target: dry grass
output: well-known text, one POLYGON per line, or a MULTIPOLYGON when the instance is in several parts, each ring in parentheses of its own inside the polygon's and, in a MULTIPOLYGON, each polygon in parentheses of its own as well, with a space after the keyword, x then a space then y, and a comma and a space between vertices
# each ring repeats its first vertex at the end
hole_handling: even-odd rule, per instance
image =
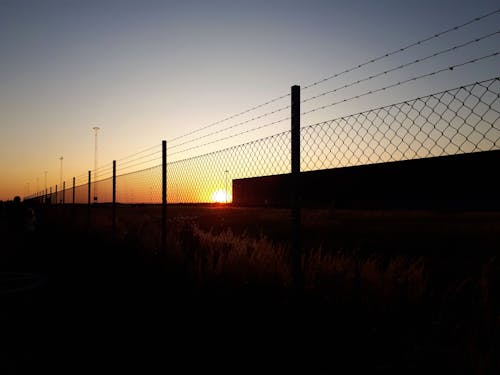
MULTIPOLYGON (((368 331, 379 332, 380 338, 393 337, 408 346, 401 351, 416 361, 429 353, 436 353, 454 366, 459 373, 490 374, 492 369, 500 369, 500 259, 496 253, 464 253, 463 249, 454 253, 451 247, 436 255, 424 248, 421 254, 392 251, 380 252, 354 246, 337 246, 330 244, 306 248, 302 261, 305 294, 309 297, 308 301, 318 301, 323 306, 329 306, 362 316, 357 322, 368 331)), ((237 230, 233 230, 227 219, 225 228, 220 225, 215 230, 206 225, 200 225, 195 215, 171 215, 167 225, 167 248, 166 265, 179 271, 179 275, 199 289, 214 288, 239 292, 250 286, 256 286, 260 292, 263 288, 278 299, 289 294, 281 292, 291 289, 290 247, 288 241, 279 241, 255 230, 244 232, 243 216, 237 230)), ((147 210, 138 210, 128 215, 119 215, 116 240, 155 257, 160 253, 160 217, 147 210)), ((99 230, 109 237, 110 212, 105 210, 103 217, 93 219, 93 230, 99 230)), ((379 223, 376 228, 370 229, 376 232, 383 226, 379 223)))

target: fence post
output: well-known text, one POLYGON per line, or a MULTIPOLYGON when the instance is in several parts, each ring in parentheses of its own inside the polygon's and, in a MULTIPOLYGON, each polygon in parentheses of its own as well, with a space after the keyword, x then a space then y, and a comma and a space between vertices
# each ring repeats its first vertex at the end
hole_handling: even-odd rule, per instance
POLYGON ((91 171, 88 171, 88 205, 90 208, 91 200, 91 171))
POLYGON ((166 253, 166 219, 167 211, 166 213, 167 197, 167 154, 166 156, 167 150, 167 141, 163 139, 162 144, 162 204, 161 237, 161 251, 164 256, 166 253))
POLYGON ((56 183, 55 188, 55 202, 56 204, 60 203, 58 201, 58 186, 56 183))
POLYGON ((90 217, 91 199, 91 172, 89 169, 88 174, 88 194, 87 213, 87 230, 91 229, 90 228, 90 217))
POLYGON ((64 206, 65 202, 65 181, 63 181, 62 194, 62 203, 64 206))
POLYGON ((49 187, 49 199, 51 205, 52 203, 52 187, 49 187))
POLYGON ((116 160, 113 160, 113 167, 112 188, 112 239, 115 240, 116 232, 116 160))
POLYGON ((75 225, 75 220, 76 215, 75 212, 76 208, 75 207, 75 184, 76 180, 74 176, 72 179, 72 201, 71 216, 71 220, 73 225, 75 225))
POLYGON ((300 86, 295 85, 291 87, 291 157, 292 171, 291 172, 292 194, 292 273, 295 292, 300 295, 303 285, 303 277, 301 267, 301 213, 300 190, 300 101, 300 86))

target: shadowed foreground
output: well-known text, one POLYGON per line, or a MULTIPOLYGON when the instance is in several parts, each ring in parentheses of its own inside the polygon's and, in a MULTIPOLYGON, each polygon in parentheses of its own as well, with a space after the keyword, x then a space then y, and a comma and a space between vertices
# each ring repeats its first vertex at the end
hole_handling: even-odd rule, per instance
POLYGON ((420 374, 425 372, 490 374, 498 370, 498 324, 481 328, 477 307, 481 298, 467 282, 462 286, 465 297, 447 302, 451 306, 449 318, 432 314, 443 309, 430 308, 432 294, 426 303, 409 308, 395 300, 380 310, 370 311, 360 294, 354 293, 341 301, 331 302, 308 291, 300 300, 294 297, 289 287, 278 288, 266 284, 234 285, 220 281, 200 285, 184 271, 163 260, 161 256, 142 251, 129 241, 113 242, 101 236, 69 230, 40 215, 37 232, 13 231, 6 222, 2 222, 2 309, 0 315, 4 340, 0 356, 0 374, 51 373, 131 373, 150 374, 171 371, 182 373, 201 371, 236 374, 249 373, 303 373, 312 374, 369 372, 374 373, 420 374), (474 357, 474 361, 457 357, 458 349, 468 345, 487 354, 474 357))

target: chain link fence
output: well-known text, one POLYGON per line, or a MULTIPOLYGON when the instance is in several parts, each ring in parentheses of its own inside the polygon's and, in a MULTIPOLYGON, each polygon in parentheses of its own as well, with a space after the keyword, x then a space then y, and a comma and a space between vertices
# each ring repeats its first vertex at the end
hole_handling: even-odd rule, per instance
MULTIPOLYGON (((391 105, 307 126, 301 127, 301 171, 310 171, 378 163, 487 151, 500 149, 500 77, 495 78, 391 105)), ((232 180, 238 179, 291 173, 291 135, 289 130, 275 135, 207 154, 167 163, 167 203, 208 203, 213 202, 228 203, 232 201, 232 180)), ((117 162, 116 202, 127 204, 161 204, 162 191, 161 164, 141 170, 120 174, 120 164, 117 162)), ((97 181, 91 181, 91 188, 89 193, 88 183, 69 187, 64 192, 64 203, 110 203, 113 199, 111 177, 97 181)), ((53 189, 50 194, 41 193, 30 198, 44 197, 52 203, 62 203, 62 191, 53 189)))
POLYGON ((500 126, 499 122, 500 112, 500 78, 495 78, 490 80, 473 84, 388 106, 332 120, 302 128, 301 132, 302 142, 302 154, 301 167, 302 171, 334 168, 413 159, 494 150, 500 148, 500 126))

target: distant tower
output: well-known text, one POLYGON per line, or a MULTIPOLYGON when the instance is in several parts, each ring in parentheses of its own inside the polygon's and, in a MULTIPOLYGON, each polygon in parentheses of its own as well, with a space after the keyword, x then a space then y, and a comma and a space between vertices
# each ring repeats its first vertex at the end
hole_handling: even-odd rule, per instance
POLYGON ((97 195, 97 175, 98 157, 97 159, 98 151, 98 130, 100 130, 100 128, 96 126, 92 128, 95 132, 95 142, 94 161, 94 197, 93 199, 95 204, 96 203, 98 198, 97 195))

